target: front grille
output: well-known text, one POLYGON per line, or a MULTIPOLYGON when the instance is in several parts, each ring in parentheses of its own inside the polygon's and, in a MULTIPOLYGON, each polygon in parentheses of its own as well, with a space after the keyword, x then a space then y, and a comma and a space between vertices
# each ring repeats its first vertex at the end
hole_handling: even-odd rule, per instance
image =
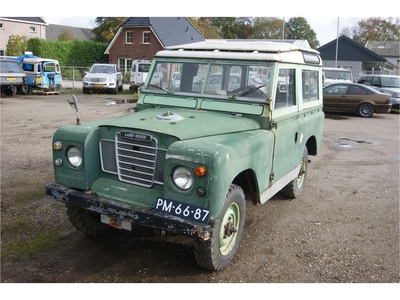
POLYGON ((157 140, 152 137, 148 140, 138 140, 124 137, 117 133, 115 140, 100 140, 100 153, 101 163, 103 171, 108 173, 117 174, 120 181, 147 187, 151 187, 154 183, 159 184, 163 184, 164 180, 164 169, 166 150, 157 148, 157 140))
POLYGON ((95 83, 99 83, 106 82, 107 80, 107 78, 91 78, 91 82, 95 83))

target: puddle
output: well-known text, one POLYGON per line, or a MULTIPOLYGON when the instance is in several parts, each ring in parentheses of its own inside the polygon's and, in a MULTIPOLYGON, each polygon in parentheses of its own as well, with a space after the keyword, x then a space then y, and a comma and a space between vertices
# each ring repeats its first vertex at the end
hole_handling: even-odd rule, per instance
POLYGON ((358 144, 375 144, 372 142, 363 140, 359 140, 346 138, 340 138, 338 139, 339 143, 339 146, 343 148, 351 148, 358 144))

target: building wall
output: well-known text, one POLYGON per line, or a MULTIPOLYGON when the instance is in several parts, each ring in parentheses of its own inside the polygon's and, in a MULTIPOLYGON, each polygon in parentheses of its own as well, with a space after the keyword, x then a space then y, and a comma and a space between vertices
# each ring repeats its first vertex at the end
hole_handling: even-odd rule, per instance
POLYGON ((7 55, 6 50, 7 45, 9 37, 13 35, 16 36, 24 36, 28 39, 33 38, 39 38, 46 39, 46 25, 37 23, 33 23, 25 22, 0 19, 1 26, 0 31, 0 51, 2 55, 7 55), (31 26, 35 28, 35 32, 30 30, 31 26))
POLYGON ((117 63, 118 60, 123 58, 135 60, 152 60, 152 59, 158 51, 163 50, 162 46, 159 42, 157 38, 149 27, 145 27, 141 28, 123 28, 120 34, 110 49, 109 54, 109 63, 117 63), (142 44, 143 31, 150 31, 150 44, 142 44), (130 30, 133 34, 133 40, 132 44, 126 44, 126 32, 130 30))

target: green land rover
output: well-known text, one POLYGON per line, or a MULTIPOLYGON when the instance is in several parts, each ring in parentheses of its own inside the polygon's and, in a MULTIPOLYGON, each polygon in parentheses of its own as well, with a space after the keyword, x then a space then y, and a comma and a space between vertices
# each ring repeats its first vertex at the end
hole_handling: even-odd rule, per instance
POLYGON ((246 206, 263 204, 279 191, 288 198, 296 198, 304 189, 310 155, 317 155, 321 143, 324 117, 322 109, 322 63, 318 51, 298 47, 288 43, 276 43, 260 41, 208 41, 171 47, 157 53, 152 62, 148 77, 140 90, 136 109, 131 114, 121 117, 66 126, 57 130, 53 138, 54 171, 56 184, 46 184, 46 195, 66 204, 69 220, 79 230, 89 235, 101 235, 112 227, 131 230, 133 223, 153 228, 161 234, 183 235, 195 240, 195 257, 198 265, 211 270, 221 270, 231 261, 238 247, 245 220, 246 206))

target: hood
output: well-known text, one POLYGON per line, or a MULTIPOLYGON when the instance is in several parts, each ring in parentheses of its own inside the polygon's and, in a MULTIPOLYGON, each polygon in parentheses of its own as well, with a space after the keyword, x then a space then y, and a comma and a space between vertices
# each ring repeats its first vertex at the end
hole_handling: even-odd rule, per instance
POLYGON ((179 108, 155 108, 145 110, 131 114, 127 116, 109 120, 105 120, 100 126, 110 126, 124 128, 129 128, 158 133, 174 136, 181 140, 196 138, 243 131, 259 129, 261 125, 254 120, 248 118, 215 112, 194 110, 179 108))

